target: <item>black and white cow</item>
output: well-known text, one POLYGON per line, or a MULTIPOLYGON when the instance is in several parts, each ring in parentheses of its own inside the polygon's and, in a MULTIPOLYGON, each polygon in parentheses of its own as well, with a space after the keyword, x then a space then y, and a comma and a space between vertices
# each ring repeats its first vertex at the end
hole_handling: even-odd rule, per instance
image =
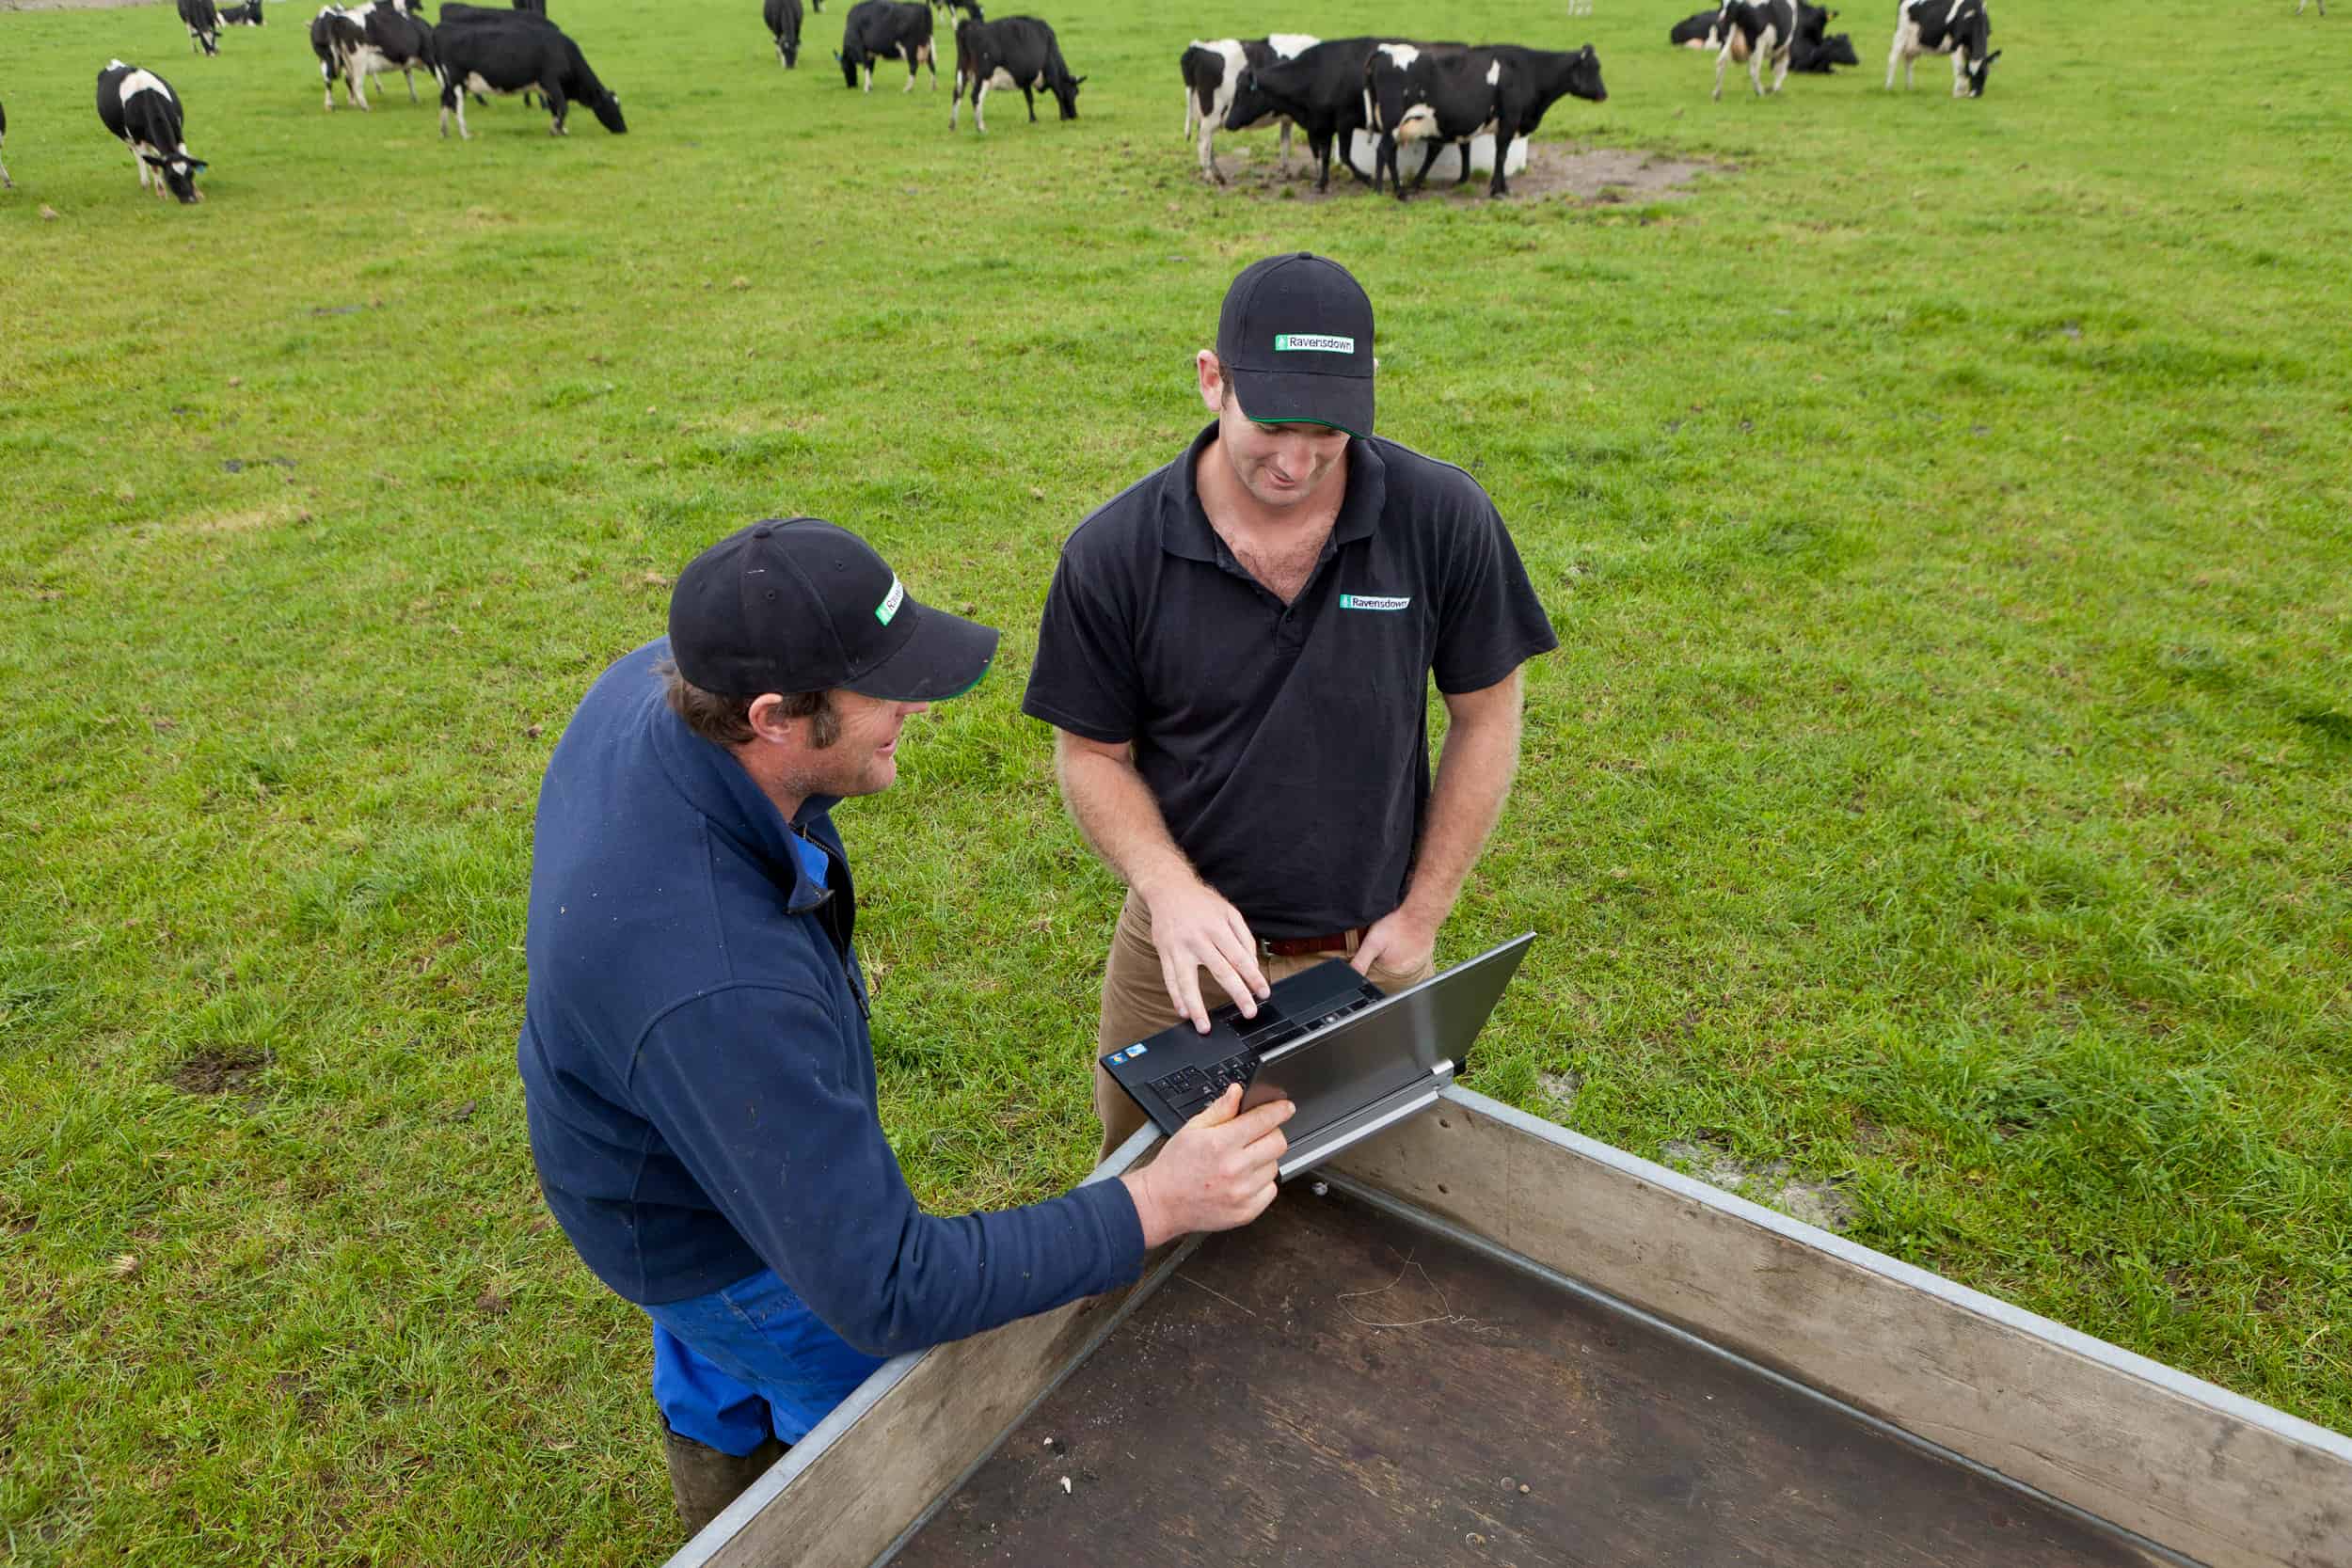
POLYGON ((1463 157, 1459 184, 1470 177, 1469 141, 1481 134, 1495 136, 1495 158, 1489 198, 1507 195, 1506 168, 1512 141, 1532 135, 1553 103, 1571 95, 1599 103, 1608 98, 1594 47, 1564 52, 1504 45, 1470 48, 1385 43, 1375 48, 1366 61, 1366 87, 1375 130, 1380 135, 1374 182, 1376 190, 1384 170, 1394 182, 1400 201, 1406 195, 1396 151, 1401 142, 1422 142, 1425 152, 1415 183, 1417 189, 1442 144, 1458 143, 1463 157))
POLYGON ((1327 190, 1331 159, 1335 145, 1342 161, 1359 181, 1368 176, 1353 163, 1350 152, 1354 134, 1369 124, 1364 87, 1367 59, 1380 38, 1366 36, 1320 41, 1292 57, 1251 66, 1243 72, 1224 118, 1224 129, 1239 132, 1277 115, 1295 121, 1307 137, 1311 154, 1318 164, 1317 190, 1327 190))
POLYGON ((985 135, 984 98, 991 89, 1019 89, 1023 94, 1031 124, 1037 122, 1033 95, 1040 90, 1053 94, 1064 121, 1077 119, 1075 102, 1084 77, 1073 77, 1069 71, 1051 26, 1038 18, 1022 16, 992 22, 961 22, 956 28, 957 59, 954 71, 950 128, 957 128, 960 106, 967 93, 974 103, 976 129, 985 135))
POLYGON ((451 12, 481 9, 452 5, 443 7, 441 27, 436 31, 437 72, 441 87, 440 128, 444 138, 453 110, 462 139, 470 139, 463 103, 464 94, 538 92, 551 116, 551 135, 567 135, 566 116, 571 103, 584 103, 608 131, 618 135, 628 131, 618 100, 593 72, 576 43, 553 24, 528 14, 510 12, 502 23, 452 17, 451 12))
MULTIPOLYGON (((2323 18, 2326 16, 2325 0, 2318 0, 2318 15, 2323 18)), ((2301 15, 2305 8, 2306 0, 2298 0, 2296 15, 2301 15)))
POLYGON ((930 7, 923 0, 860 0, 846 16, 842 49, 835 55, 844 71, 846 86, 858 89, 862 71, 864 90, 870 93, 875 65, 882 59, 896 57, 907 62, 910 76, 903 91, 912 91, 919 68, 929 65, 932 89, 936 90, 937 77, 930 7))
POLYGON ((803 15, 800 0, 765 0, 763 15, 766 25, 772 35, 779 62, 786 69, 795 69, 800 47, 803 15))
MULTIPOLYGON (((1790 69, 1795 72, 1830 73, 1833 65, 1859 65, 1848 34, 1825 35, 1826 23, 1837 13, 1798 0, 1790 69)), ((1670 44, 1712 53, 1720 52, 1725 38, 1719 29, 1720 8, 1698 12, 1674 24, 1669 35, 1670 44)), ((1732 60, 1736 63, 1748 59, 1747 39, 1735 30, 1731 36, 1732 60)))
POLYGON ((192 54, 200 49, 204 55, 216 55, 221 22, 214 0, 178 0, 178 13, 187 28, 191 40, 192 54))
MULTIPOLYGON (((1295 57, 1320 40, 1308 34, 1275 34, 1263 39, 1193 40, 1179 58, 1185 92, 1184 135, 1192 136, 1198 124, 1198 162, 1203 175, 1222 184, 1224 179, 1213 159, 1212 134, 1223 125, 1243 75, 1251 68, 1295 57)), ((1290 117, 1274 113, 1254 123, 1279 120, 1279 162, 1286 169, 1290 159, 1293 122, 1290 117)))
POLYGON ((218 9, 218 18, 222 26, 248 26, 259 27, 264 24, 262 0, 249 0, 246 4, 223 7, 218 9))
MULTIPOLYGON (((516 4, 505 9, 467 4, 460 0, 452 0, 441 8, 441 26, 484 24, 494 25, 526 24, 550 25, 543 1, 535 8, 516 4)), ((524 88, 519 95, 525 108, 532 106, 536 88, 524 88)), ((402 0, 413 12, 417 12, 423 0, 402 0)), ((477 106, 487 103, 484 94, 473 93, 477 106)))
POLYGON ((396 70, 403 73, 413 103, 419 102, 412 72, 419 68, 434 72, 437 31, 399 0, 367 0, 358 7, 326 7, 314 21, 311 35, 314 53, 320 52, 329 110, 333 77, 341 75, 346 83, 347 101, 367 111, 370 107, 363 86, 367 78, 396 70))
POLYGON ((1901 67, 1906 90, 1913 86, 1913 69, 1917 57, 1930 54, 1951 55, 1954 74, 1952 97, 1981 97, 1992 64, 2001 51, 1987 52, 1991 28, 1982 0, 1900 0, 1895 35, 1889 56, 1885 87, 1892 91, 1898 67, 1901 67))
MULTIPOLYGON (((332 85, 340 74, 341 47, 346 40, 355 45, 361 40, 357 28, 342 7, 330 4, 323 7, 313 19, 309 31, 310 40, 318 62, 325 87, 325 107, 332 112, 332 85)), ((356 106, 358 101, 352 85, 346 78, 347 102, 356 106)))
POLYGON ((930 0, 930 7, 952 23, 957 9, 964 10, 969 21, 986 21, 983 9, 977 0, 930 0))
MULTIPOLYGON (((12 189, 13 183, 8 173, 4 161, 0 161, 0 188, 12 189)), ((4 105, 0 107, 0 150, 4 150, 7 124, 4 105)))
POLYGON ((1722 42, 1717 58, 1713 98, 1720 101, 1725 69, 1733 59, 1736 46, 1747 62, 1754 89, 1759 98, 1766 93, 1761 71, 1768 63, 1775 70, 1770 92, 1779 92, 1789 71, 1799 24, 1796 0, 1724 0, 1717 16, 1716 32, 1722 42))
POLYGON ((143 190, 151 183, 158 199, 167 191, 184 205, 203 200, 193 180, 209 166, 190 154, 183 138, 183 118, 180 103, 170 87, 154 73, 113 58, 97 75, 97 110, 105 129, 132 148, 143 190))

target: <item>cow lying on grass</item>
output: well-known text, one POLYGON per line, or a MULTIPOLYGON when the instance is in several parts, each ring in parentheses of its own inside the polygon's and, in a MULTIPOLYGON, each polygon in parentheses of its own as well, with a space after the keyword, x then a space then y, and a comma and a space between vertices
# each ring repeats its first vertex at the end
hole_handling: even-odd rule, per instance
MULTIPOLYGON (((1829 74, 1836 65, 1856 66, 1859 62, 1849 34, 1826 35, 1824 26, 1837 13, 1797 0, 1794 41, 1789 53, 1789 69, 1794 72, 1829 74)), ((1676 46, 1713 53, 1723 49, 1726 38, 1720 26, 1721 8, 1696 12, 1670 27, 1669 42, 1676 46)), ((1730 32, 1731 58, 1736 63, 1748 59, 1747 37, 1735 29, 1730 32)))

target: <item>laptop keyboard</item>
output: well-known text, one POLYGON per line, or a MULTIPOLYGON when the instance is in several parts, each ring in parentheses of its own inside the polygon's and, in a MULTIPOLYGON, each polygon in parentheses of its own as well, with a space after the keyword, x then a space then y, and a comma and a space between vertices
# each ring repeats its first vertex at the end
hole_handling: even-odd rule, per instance
POLYGON ((1299 1022, 1262 1004, 1257 1019, 1243 1019, 1234 1013, 1220 1020, 1232 1023, 1246 1048, 1214 1064, 1179 1069, 1149 1082, 1179 1116, 1188 1118, 1218 1097, 1232 1083, 1248 1085, 1254 1076, 1260 1055, 1315 1028, 1326 1026, 1374 1003, 1375 997, 1356 997, 1313 1019, 1299 1022))

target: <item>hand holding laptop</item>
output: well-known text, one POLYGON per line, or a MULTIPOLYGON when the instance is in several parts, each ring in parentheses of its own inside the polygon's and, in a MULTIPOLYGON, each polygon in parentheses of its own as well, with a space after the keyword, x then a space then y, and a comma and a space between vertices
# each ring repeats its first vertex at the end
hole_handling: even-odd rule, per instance
POLYGON ((1295 1109, 1289 1100, 1273 1101, 1237 1115, 1243 1089, 1235 1084, 1178 1130, 1152 1164, 1120 1178, 1134 1198, 1149 1249, 1182 1234, 1232 1229, 1256 1218, 1275 1198, 1279 1161, 1289 1146, 1279 1129, 1295 1109))

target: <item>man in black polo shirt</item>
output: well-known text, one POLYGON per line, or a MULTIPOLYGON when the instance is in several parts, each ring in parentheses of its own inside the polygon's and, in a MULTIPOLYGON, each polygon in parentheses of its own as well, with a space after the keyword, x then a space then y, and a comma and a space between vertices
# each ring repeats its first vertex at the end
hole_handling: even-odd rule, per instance
MULTIPOLYGON (((1055 726, 1062 796, 1084 834, 1130 886, 1106 966, 1098 1044, 1105 1053, 1186 1018, 1205 1033, 1209 1010, 1230 999, 1251 1015, 1272 980, 1336 954, 1391 990, 1431 974, 1436 936, 1500 814, 1518 757, 1523 661, 1558 644, 1495 507, 1462 470, 1374 436, 1374 320, 1365 292, 1337 262, 1302 253, 1265 259, 1241 273, 1224 298, 1216 349, 1196 356, 1199 394, 1216 419, 1182 455, 1099 508, 1068 540, 1049 594, 1024 711, 1055 726), (1433 788, 1426 744, 1427 686, 1433 673, 1450 720, 1433 788)), ((1143 1122, 1141 1114, 1098 1066, 1094 1097, 1106 1155, 1143 1122)))

